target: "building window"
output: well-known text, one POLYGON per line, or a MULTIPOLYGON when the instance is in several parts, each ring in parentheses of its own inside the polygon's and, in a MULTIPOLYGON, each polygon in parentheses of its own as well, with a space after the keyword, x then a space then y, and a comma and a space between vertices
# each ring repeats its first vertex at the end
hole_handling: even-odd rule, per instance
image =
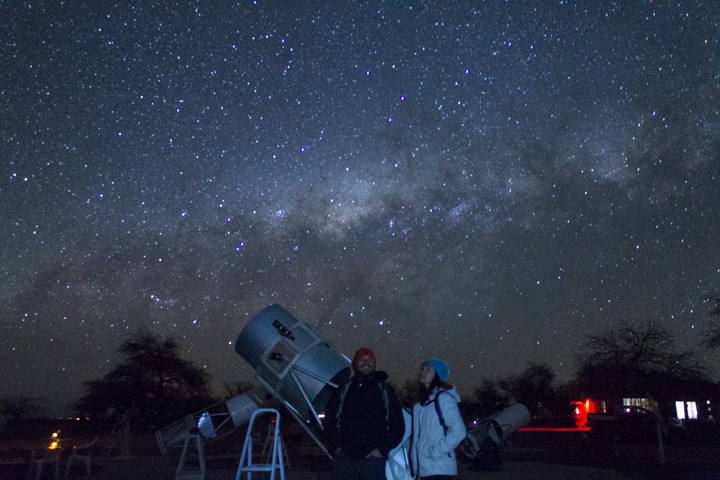
POLYGON ((682 421, 688 419, 693 420, 698 418, 697 404, 693 401, 689 401, 685 402, 681 401, 675 401, 676 408, 677 418, 682 421))
POLYGON ((645 398, 623 398, 623 406, 641 407, 648 410, 652 410, 651 405, 649 399, 645 398))
POLYGON ((686 419, 685 410, 683 401, 676 401, 675 404, 676 408, 676 412, 678 420, 683 421, 686 419))

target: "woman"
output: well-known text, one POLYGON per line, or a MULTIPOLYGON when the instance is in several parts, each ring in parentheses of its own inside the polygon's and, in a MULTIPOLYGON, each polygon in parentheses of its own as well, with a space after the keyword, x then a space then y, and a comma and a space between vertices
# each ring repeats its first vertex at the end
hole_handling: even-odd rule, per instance
POLYGON ((418 379, 420 384, 417 400, 413 407, 411 456, 414 475, 423 480, 448 479, 457 475, 457 462, 454 450, 466 436, 466 429, 458 407, 460 397, 455 387, 446 383, 449 375, 449 368, 445 361, 438 359, 430 359, 421 365, 418 379))

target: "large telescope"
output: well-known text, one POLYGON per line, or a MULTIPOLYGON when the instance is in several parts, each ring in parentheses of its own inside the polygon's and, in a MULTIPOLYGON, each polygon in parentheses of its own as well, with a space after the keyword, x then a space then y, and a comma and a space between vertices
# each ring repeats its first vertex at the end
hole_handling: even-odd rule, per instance
POLYGON ((320 416, 334 390, 349 379, 351 375, 350 361, 329 343, 321 338, 310 326, 297 320, 280 305, 275 304, 267 307, 251 318, 238 337, 235 349, 255 370, 258 382, 287 408, 305 430, 328 455, 329 453, 317 434, 322 428, 320 416))
MULTIPOLYGON (((327 449, 319 438, 322 427, 319 417, 334 390, 349 379, 351 375, 350 361, 308 326, 297 320, 279 305, 270 305, 253 316, 240 333, 234 349, 255 369, 255 378, 266 391, 283 404, 328 456, 327 449)), ((209 443, 248 423, 253 412, 264 404, 262 391, 251 391, 189 415, 156 433, 156 440, 163 455, 168 458, 172 449, 182 449, 186 439, 192 433, 200 434, 204 443, 209 443)))

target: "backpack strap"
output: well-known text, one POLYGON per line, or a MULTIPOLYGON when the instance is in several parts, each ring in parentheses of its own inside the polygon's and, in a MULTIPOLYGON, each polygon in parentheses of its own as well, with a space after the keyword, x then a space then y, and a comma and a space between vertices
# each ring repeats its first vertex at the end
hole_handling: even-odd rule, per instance
POLYGON ((445 390, 441 390, 436 393, 435 399, 433 400, 436 412, 438 416, 439 421, 442 427, 443 427, 444 435, 447 436, 448 428, 446 424, 440 407, 439 400, 439 395, 445 390))
POLYGON ((384 382, 378 382, 380 388, 382 393, 384 409, 385 409, 385 419, 386 425, 389 429, 390 421, 390 415, 389 398, 386 386, 384 382))
MULTIPOLYGON (((439 390, 436 394, 434 400, 433 400, 436 412, 438 416, 439 422, 443 428, 444 436, 447 437, 448 428, 441 410, 440 405, 439 398, 440 394, 446 390, 439 390)), ((450 452, 447 452, 448 457, 452 457, 451 456, 450 452)))
MULTIPOLYGON (((385 383, 381 381, 377 381, 378 385, 382 393, 383 403, 384 408, 385 412, 385 418, 386 426, 389 426, 390 420, 390 416, 389 397, 385 383)), ((347 381, 343 387, 343 390, 341 394, 339 406, 337 412, 335 416, 336 422, 336 427, 340 427, 340 420, 344 403, 352 381, 347 381)))
POLYGON ((336 426, 339 430, 340 424, 340 419, 342 412, 344 403, 352 381, 349 381, 344 384, 339 403, 338 409, 335 416, 336 426))

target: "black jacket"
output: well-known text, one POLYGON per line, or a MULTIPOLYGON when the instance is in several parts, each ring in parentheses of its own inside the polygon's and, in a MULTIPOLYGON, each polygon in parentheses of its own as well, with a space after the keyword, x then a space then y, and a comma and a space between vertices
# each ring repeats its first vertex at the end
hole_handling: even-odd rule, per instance
POLYGON ((367 377, 357 373, 349 380, 350 384, 341 406, 341 398, 347 386, 342 384, 332 395, 327 405, 323 425, 330 453, 334 454, 338 447, 350 457, 358 459, 366 457, 376 447, 386 459, 389 451, 399 444, 404 434, 405 426, 401 405, 393 389, 384 382, 389 378, 385 372, 377 371, 367 377))

